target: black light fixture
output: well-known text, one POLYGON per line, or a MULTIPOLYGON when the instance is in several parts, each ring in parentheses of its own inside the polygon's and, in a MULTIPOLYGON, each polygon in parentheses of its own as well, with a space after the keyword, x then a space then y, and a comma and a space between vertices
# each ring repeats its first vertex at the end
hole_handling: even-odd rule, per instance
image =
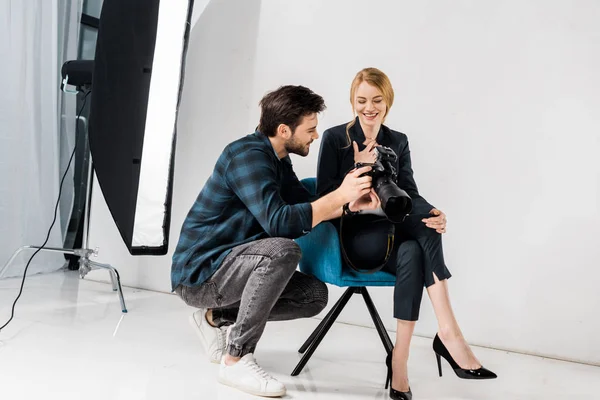
POLYGON ((101 12, 94 66, 89 125, 90 148, 98 181, 111 214, 130 253, 134 255, 164 255, 168 249, 177 114, 181 92, 193 0, 105 0, 101 12))
POLYGON ((67 61, 62 65, 61 71, 62 81, 60 87, 60 89, 66 92, 76 93, 77 91, 68 90, 65 86, 70 85, 74 86, 78 89, 83 88, 89 89, 92 83, 94 63, 94 60, 73 60, 67 61))
MULTIPOLYGON (((82 278, 92 269, 103 269, 109 271, 114 290, 118 292, 123 313, 127 312, 118 271, 112 265, 95 262, 89 257, 97 252, 89 248, 88 243, 92 172, 95 171, 106 202, 129 252, 134 255, 164 255, 168 249, 177 113, 180 100, 193 0, 104 0, 98 32, 95 60, 74 60, 63 63, 61 89, 67 93, 85 92, 79 118, 89 94, 91 99, 88 135, 92 157, 88 161, 88 179, 82 248, 73 249, 45 247, 56 218, 57 200, 55 208, 55 216, 43 246, 25 245, 16 250, 0 272, 0 277, 22 251, 35 250, 25 268, 20 291, 13 304, 10 318, 0 329, 8 325, 13 320, 15 306, 21 295, 28 268, 33 257, 41 251, 69 254, 79 257, 79 271, 82 278)), ((65 171, 59 188, 59 198, 66 175, 65 171)), ((69 162, 70 167, 75 150, 69 162)))

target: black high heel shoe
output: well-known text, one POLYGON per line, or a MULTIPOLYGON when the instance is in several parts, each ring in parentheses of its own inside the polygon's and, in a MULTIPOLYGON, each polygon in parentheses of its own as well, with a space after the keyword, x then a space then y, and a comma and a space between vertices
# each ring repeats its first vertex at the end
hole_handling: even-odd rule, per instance
POLYGON ((456 363, 443 343, 437 334, 436 335, 433 342, 433 349, 436 355, 439 374, 440 378, 442 376, 441 357, 443 357, 450 365, 458 377, 464 379, 477 379, 481 380, 486 379, 492 379, 497 378, 497 375, 488 369, 481 367, 475 370, 462 368, 456 363))
POLYGON ((386 390, 389 385, 390 392, 389 394, 391 399, 396 400, 412 400, 412 393, 409 387, 409 392, 401 392, 394 389, 391 384, 392 380, 392 355, 393 354, 389 353, 386 359, 386 363, 388 370, 385 388, 386 390))

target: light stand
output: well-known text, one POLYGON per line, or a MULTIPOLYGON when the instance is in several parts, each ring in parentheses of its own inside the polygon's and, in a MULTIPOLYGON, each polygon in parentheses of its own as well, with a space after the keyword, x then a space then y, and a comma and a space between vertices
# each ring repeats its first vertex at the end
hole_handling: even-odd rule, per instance
MULTIPOLYGON (((92 269, 101 269, 108 270, 111 279, 113 290, 118 292, 121 306, 123 314, 128 312, 125 303, 118 271, 112 266, 108 264, 103 264, 90 260, 91 255, 97 256, 98 250, 88 248, 90 211, 93 181, 93 163, 90 153, 88 156, 88 178, 86 188, 85 208, 82 244, 81 248, 77 249, 55 248, 48 247, 40 248, 39 246, 29 245, 23 246, 16 250, 8 261, 0 271, 0 279, 10 265, 20 253, 26 250, 36 250, 74 255, 79 257, 79 273, 82 280, 92 269)), ((83 65, 76 61, 69 61, 63 67, 63 81, 60 88, 66 93, 78 93, 78 91, 68 90, 65 85, 74 82, 69 82, 68 71, 71 66, 80 67, 83 65)), ((87 86, 91 84, 91 69, 89 73, 89 82, 76 82, 78 88, 87 86)), ((84 135, 87 141, 87 123, 84 135)), ((93 62, 86 66, 93 68, 93 62)))

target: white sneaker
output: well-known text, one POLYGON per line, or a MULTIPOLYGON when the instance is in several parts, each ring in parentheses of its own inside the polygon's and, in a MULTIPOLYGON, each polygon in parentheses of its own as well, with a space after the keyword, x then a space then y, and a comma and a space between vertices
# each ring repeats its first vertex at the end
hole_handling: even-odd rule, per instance
POLYGON ((189 317, 190 323, 198 335, 202 343, 211 363, 220 363, 222 357, 225 353, 226 341, 226 334, 224 330, 220 328, 211 326, 206 319, 206 309, 199 309, 189 317))
POLYGON ((253 354, 249 353, 244 356, 235 364, 231 366, 226 365, 224 359, 221 363, 218 377, 218 381, 223 384, 253 395, 268 397, 277 397, 285 395, 286 389, 284 385, 272 377, 259 366, 254 359, 253 354))

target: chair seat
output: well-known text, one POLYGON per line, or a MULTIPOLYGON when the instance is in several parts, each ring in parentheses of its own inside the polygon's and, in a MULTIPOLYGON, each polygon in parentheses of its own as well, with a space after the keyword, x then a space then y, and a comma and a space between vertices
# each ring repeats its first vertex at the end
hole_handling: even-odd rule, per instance
POLYGON ((336 285, 341 287, 352 286, 356 287, 371 286, 394 286, 397 278, 392 274, 386 271, 379 271, 372 274, 365 274, 356 272, 345 266, 340 281, 341 279, 341 285, 336 285))
POLYGON ((356 272, 345 263, 342 258, 338 233, 332 223, 324 222, 314 228, 312 232, 296 240, 302 251, 302 257, 299 264, 300 270, 304 273, 312 275, 324 282, 341 287, 388 286, 394 286, 396 279, 394 275, 386 271, 379 271, 374 273, 368 274, 356 272))
MULTIPOLYGON (((341 253, 339 235, 333 224, 325 221, 318 225, 308 234, 295 240, 302 250, 302 257, 299 265, 302 272, 312 275, 324 282, 341 287, 390 286, 395 286, 395 275, 385 271, 379 271, 371 274, 359 273, 350 268, 344 261, 341 253)), ((316 178, 307 178, 302 180, 303 184, 312 195, 316 190, 316 178)))

